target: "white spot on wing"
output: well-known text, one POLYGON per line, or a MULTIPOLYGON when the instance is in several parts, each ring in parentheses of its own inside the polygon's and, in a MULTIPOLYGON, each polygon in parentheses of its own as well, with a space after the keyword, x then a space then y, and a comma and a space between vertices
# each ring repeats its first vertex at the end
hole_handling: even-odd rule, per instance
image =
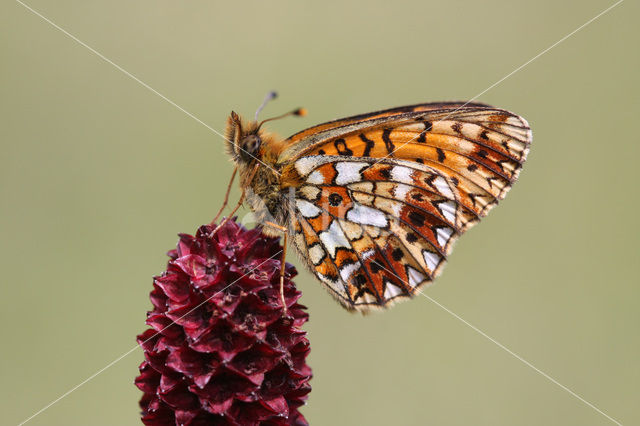
POLYGON ((348 282, 348 280, 351 275, 355 271, 360 267, 360 265, 356 263, 351 263, 353 264, 348 264, 340 269, 340 274, 342 278, 345 282, 348 282))
POLYGON ((408 265, 407 270, 408 270, 409 284, 412 287, 417 287, 415 286, 426 279, 426 277, 422 273, 415 269, 409 266, 408 265))
POLYGON ((394 189, 394 198, 398 199, 399 200, 405 200, 406 198, 407 193, 410 191, 411 187, 407 185, 401 184, 397 184, 394 189))
POLYGON ((365 225, 370 225, 380 227, 386 227, 388 224, 385 214, 379 210, 356 203, 353 206, 347 213, 346 218, 353 222, 365 225))
POLYGON ((364 168, 367 167, 367 163, 357 162, 340 162, 335 165, 337 175, 335 181, 337 185, 346 185, 350 183, 361 181, 360 171, 364 168))
POLYGON ((336 250, 338 248, 349 248, 349 243, 339 225, 335 219, 329 227, 328 230, 320 233, 319 237, 328 252, 332 258, 335 258, 336 250))
POLYGON ((372 256, 375 252, 375 250, 367 250, 361 254, 361 258, 363 261, 367 259, 372 256))
POLYGON ((313 204, 305 200, 300 199, 296 199, 296 204, 298 209, 303 216, 307 218, 316 217, 320 212, 319 208, 313 204))
POLYGON ((325 179, 323 175, 320 171, 316 170, 310 174, 307 178, 307 183, 314 184, 323 184, 325 179))
POLYGON ((398 166, 394 166, 391 170, 391 177, 393 181, 395 181, 409 184, 414 182, 411 176, 414 171, 408 167, 398 166))
POLYGON ((305 176, 320 165, 326 163, 327 159, 320 156, 308 156, 298 159, 295 163, 295 167, 297 171, 301 176, 305 176))
POLYGON ((322 259, 324 257, 325 253, 320 244, 316 243, 309 248, 309 257, 311 261, 314 265, 318 265, 322 259))
POLYGON ((434 185, 438 191, 439 192, 446 197, 451 198, 455 197, 454 196, 454 195, 446 181, 442 177, 438 176, 434 181, 434 185))
POLYGON ((451 228, 445 228, 447 227, 443 228, 437 228, 436 232, 438 243, 443 247, 445 247, 448 242, 451 235, 453 231, 451 228))
POLYGON ((439 203, 438 206, 443 215, 449 222, 454 223, 455 223, 457 207, 456 204, 452 201, 446 201, 448 202, 439 203))
POLYGON ((401 294, 402 294, 402 290, 400 288, 388 281, 385 281, 385 289, 384 296, 386 299, 390 299, 401 294))
POLYGON ((434 253, 430 252, 426 250, 423 250, 423 256, 429 270, 434 271, 438 265, 440 261, 440 256, 434 253))

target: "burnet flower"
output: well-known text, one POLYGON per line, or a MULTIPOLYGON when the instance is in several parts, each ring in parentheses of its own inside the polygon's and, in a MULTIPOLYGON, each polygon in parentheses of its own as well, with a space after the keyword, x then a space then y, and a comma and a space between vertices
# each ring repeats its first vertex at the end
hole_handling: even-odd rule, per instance
POLYGON ((304 307, 296 302, 301 295, 290 278, 297 273, 292 265, 286 265, 284 289, 287 311, 284 316, 279 287, 281 247, 277 239, 264 236, 259 229, 249 230, 231 220, 212 236, 213 225, 203 225, 194 236, 181 234, 177 248, 168 252, 169 260, 166 271, 155 278, 150 296, 153 307, 145 322, 151 327, 137 337, 145 356, 135 383, 144 392, 140 402, 143 424, 152 425, 307 425, 306 420, 297 409, 305 403, 310 389, 311 368, 305 363, 309 350, 309 343, 301 326, 309 319, 304 307))

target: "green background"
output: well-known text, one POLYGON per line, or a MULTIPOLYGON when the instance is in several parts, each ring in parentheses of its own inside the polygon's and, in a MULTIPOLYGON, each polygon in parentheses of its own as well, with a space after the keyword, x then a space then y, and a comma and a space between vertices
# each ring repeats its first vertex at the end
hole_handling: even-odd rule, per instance
MULTIPOLYGON (((192 232, 215 215, 231 171, 220 137, 13 0, 0 5, 1 82, 0 257, 0 424, 19 423, 135 346, 135 335, 143 330, 152 276, 162 271, 178 232, 192 232)), ((639 424, 640 366, 638 259, 639 107, 638 3, 627 0, 478 98, 526 116, 533 128, 534 144, 519 181, 503 203, 458 242, 444 274, 426 294, 625 425, 639 424)), ((275 122, 269 127, 284 136, 328 119, 416 102, 470 99, 614 3, 607 1, 224 2, 31 0, 27 4, 212 127, 220 131, 231 108, 250 117, 268 89, 278 89, 281 97, 266 108, 265 117, 300 106, 309 108, 309 117, 275 122)), ((306 271, 301 268, 297 282, 312 318, 306 327, 312 345, 313 390, 303 411, 312 425, 608 425, 612 422, 425 297, 418 297, 385 313, 362 317, 344 312, 306 271)), ((132 384, 143 354, 137 349, 36 417, 28 425, 139 425, 137 401, 141 394, 132 384)))

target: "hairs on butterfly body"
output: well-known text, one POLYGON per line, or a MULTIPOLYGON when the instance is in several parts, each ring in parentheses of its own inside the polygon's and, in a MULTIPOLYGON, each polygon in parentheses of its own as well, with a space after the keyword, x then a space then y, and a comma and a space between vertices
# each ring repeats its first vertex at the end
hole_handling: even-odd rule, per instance
MULTIPOLYGON (((261 128, 262 124, 267 121, 244 120, 236 113, 232 111, 227 120, 226 135, 227 151, 236 165, 240 178, 240 184, 242 188, 246 188, 246 199, 255 215, 258 223, 274 222, 283 227, 289 229, 289 215, 292 197, 287 197, 287 191, 282 192, 281 166, 277 165, 278 156, 283 147, 283 139, 261 128)), ((266 226, 264 230, 267 235, 281 236, 281 233, 266 226)), ((303 115, 302 110, 296 110, 288 114, 303 115)), ((293 189, 293 184, 288 186, 293 189)))

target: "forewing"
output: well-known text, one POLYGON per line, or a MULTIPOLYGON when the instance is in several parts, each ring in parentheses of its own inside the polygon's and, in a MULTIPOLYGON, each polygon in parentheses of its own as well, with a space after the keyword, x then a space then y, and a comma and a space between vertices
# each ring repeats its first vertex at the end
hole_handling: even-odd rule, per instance
POLYGON ((426 103, 410 105, 356 115, 319 124, 301 131, 291 136, 284 142, 285 146, 297 145, 301 142, 304 146, 309 142, 325 138, 334 131, 339 133, 349 126, 357 123, 368 122, 381 119, 386 120, 392 120, 404 114, 431 111, 439 111, 446 110, 451 111, 465 107, 478 107, 483 108, 489 106, 479 103, 449 102, 439 102, 437 103, 426 103))
MULTIPOLYGON (((287 164, 283 166, 284 176, 297 175, 294 163, 319 156, 337 156, 353 158, 392 159, 400 159, 427 166, 450 178, 457 190, 459 202, 481 216, 485 215, 507 192, 515 181, 526 158, 531 140, 531 132, 526 120, 510 112, 490 107, 464 107, 402 113, 353 123, 311 136, 284 152, 282 160, 287 164)), ((296 180, 292 176, 289 181, 296 180)))

